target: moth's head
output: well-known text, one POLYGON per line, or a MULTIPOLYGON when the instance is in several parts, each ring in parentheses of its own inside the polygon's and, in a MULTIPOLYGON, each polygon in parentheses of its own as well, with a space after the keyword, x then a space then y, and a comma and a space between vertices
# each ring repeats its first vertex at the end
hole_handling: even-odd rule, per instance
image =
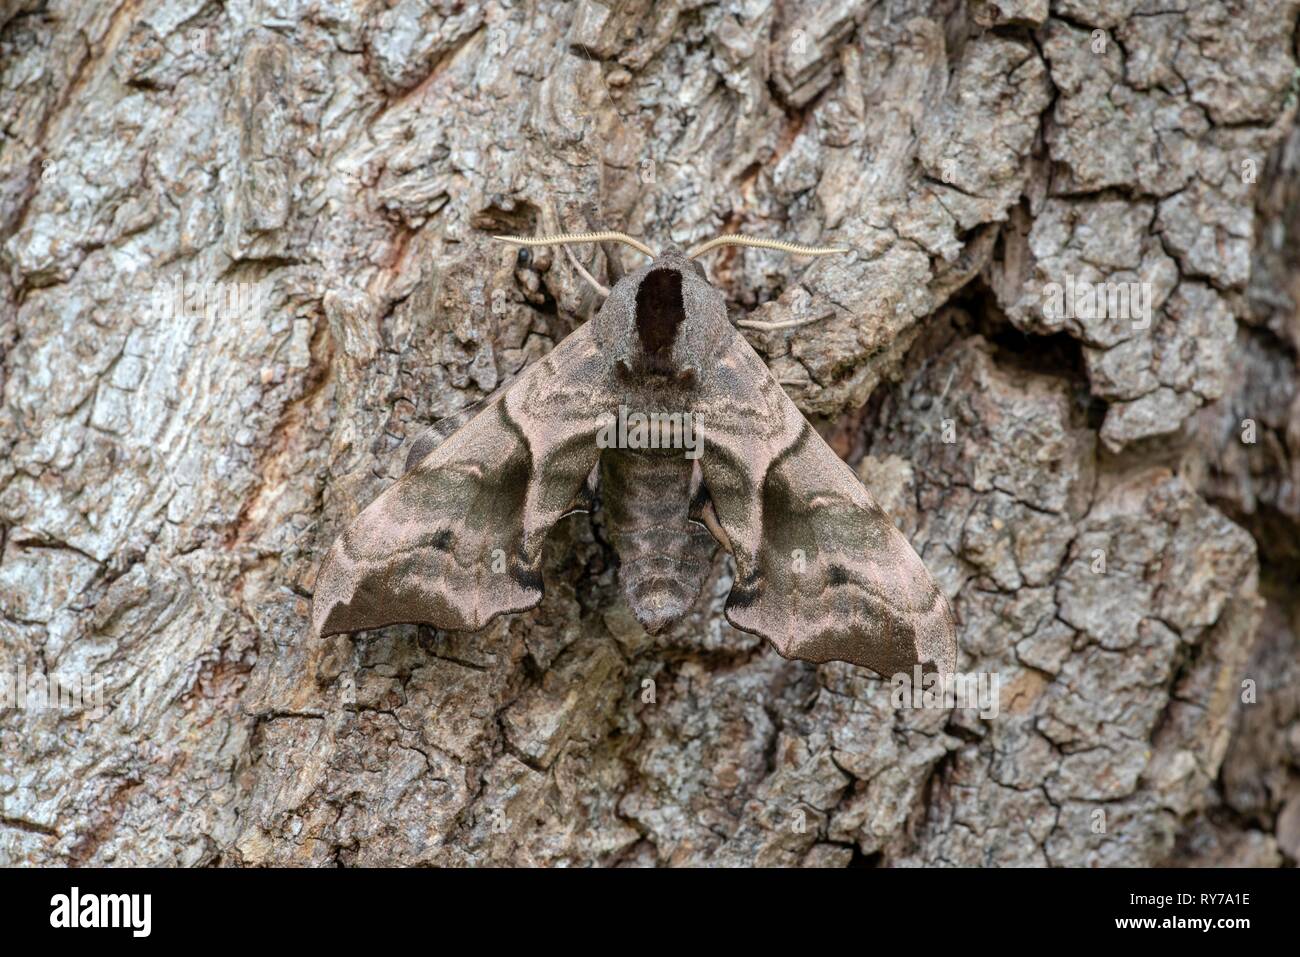
POLYGON ((799 255, 819 256, 847 252, 843 247, 809 247, 775 240, 733 235, 719 236, 687 252, 671 243, 658 254, 638 240, 621 233, 607 232, 527 238, 499 236, 495 238, 523 246, 616 242, 628 244, 653 260, 638 270, 621 276, 609 290, 599 284, 566 248, 575 267, 607 298, 593 322, 597 339, 608 352, 616 369, 635 379, 689 381, 726 342, 730 330, 723 293, 709 282, 698 257, 715 248, 730 245, 768 248, 799 255))

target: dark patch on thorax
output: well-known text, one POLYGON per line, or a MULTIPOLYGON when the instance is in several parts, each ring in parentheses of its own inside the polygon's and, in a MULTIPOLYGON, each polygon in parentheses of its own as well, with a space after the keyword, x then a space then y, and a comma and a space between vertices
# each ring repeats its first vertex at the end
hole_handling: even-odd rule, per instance
POLYGON ((664 353, 672 346, 678 327, 686 319, 683 300, 681 274, 677 269, 659 268, 648 272, 638 286, 636 297, 636 327, 642 347, 647 354, 654 356, 664 353))

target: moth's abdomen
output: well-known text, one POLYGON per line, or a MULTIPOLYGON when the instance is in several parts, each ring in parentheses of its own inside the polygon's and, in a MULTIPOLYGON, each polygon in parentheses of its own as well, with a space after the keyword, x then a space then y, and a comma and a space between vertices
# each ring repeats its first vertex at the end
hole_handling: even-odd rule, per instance
POLYGON ((696 600, 709 570, 716 544, 709 532, 689 519, 692 489, 693 460, 684 457, 682 450, 634 450, 608 449, 601 454, 601 488, 608 533, 620 560, 619 583, 636 618, 651 634, 682 617, 696 600))

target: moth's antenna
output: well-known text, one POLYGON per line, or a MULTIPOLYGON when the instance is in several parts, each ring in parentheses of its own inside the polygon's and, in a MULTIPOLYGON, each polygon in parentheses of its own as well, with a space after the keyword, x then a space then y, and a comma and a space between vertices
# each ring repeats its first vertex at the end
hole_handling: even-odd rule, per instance
MULTIPOLYGON (((716 237, 696 247, 687 254, 693 260, 705 253, 722 246, 738 246, 771 249, 796 255, 821 256, 846 253, 851 250, 844 247, 814 247, 782 241, 741 235, 729 234, 716 237)), ((776 322, 765 322, 753 320, 738 320, 736 326, 766 332, 770 332, 795 328, 819 321, 827 316, 823 315, 776 322)))
POLYGON ((772 249, 796 255, 819 256, 846 253, 851 250, 843 247, 816 247, 776 240, 739 235, 722 235, 708 241, 692 249, 688 254, 689 259, 694 259, 705 253, 722 246, 740 246, 772 249))
POLYGON ((582 243, 598 243, 608 241, 616 241, 631 246, 651 258, 657 258, 656 253, 642 242, 621 232, 606 231, 574 234, 558 234, 536 237, 493 236, 494 239, 521 246, 533 247, 582 243))

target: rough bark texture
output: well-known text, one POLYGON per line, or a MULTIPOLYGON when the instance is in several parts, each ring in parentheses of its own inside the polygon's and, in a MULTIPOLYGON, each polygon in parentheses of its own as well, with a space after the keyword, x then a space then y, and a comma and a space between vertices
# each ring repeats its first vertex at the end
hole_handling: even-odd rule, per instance
MULTIPOLYGON (((0 670, 101 676, 107 714, 0 710, 0 864, 1013 864, 1294 863, 1300 855, 1300 474, 1300 189, 1295 0, 866 0, 485 3, 426 0, 0 0, 0 670), (709 270, 742 312, 769 322, 818 317, 817 323, 751 337, 791 395, 892 512, 951 598, 961 622, 961 670, 1001 675, 1001 714, 893 708, 887 681, 852 666, 791 663, 721 619, 730 571, 719 560, 701 606, 671 633, 648 638, 621 603, 599 513, 566 520, 551 545, 544 605, 470 635, 403 627, 313 643, 305 625, 315 563, 343 525, 398 475, 413 434, 490 391, 581 323, 594 298, 563 253, 518 257, 489 234, 598 228, 687 243, 728 229, 807 242, 843 239, 856 253, 813 263, 755 250, 713 256, 709 270), (1150 283, 1151 324, 1044 317, 1044 287, 1067 280, 1150 283), (176 280, 260 284, 267 301, 235 315, 160 315, 153 290, 176 280)), ((576 251, 601 276, 605 253, 576 251)))

